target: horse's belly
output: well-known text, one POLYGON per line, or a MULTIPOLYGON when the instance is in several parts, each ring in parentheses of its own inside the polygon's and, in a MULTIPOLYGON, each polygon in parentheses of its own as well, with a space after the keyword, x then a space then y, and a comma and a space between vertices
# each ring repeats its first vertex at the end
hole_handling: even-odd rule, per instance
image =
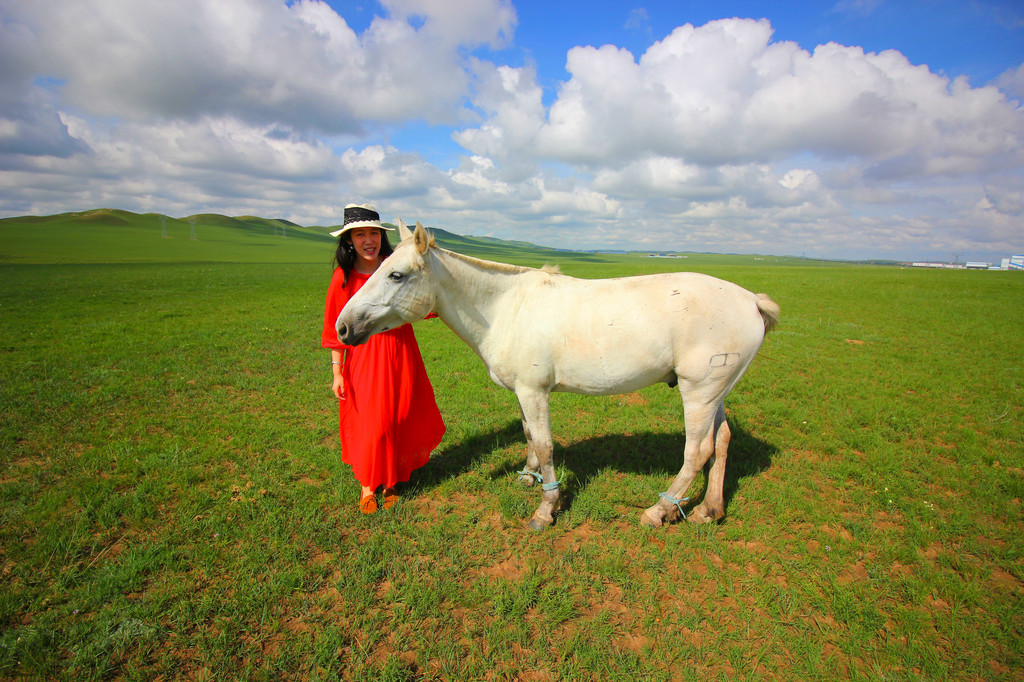
POLYGON ((674 378, 674 374, 654 373, 643 376, 601 377, 585 377, 578 379, 565 379, 556 384, 552 390, 558 392, 568 392, 586 395, 613 395, 634 392, 658 382, 668 382, 674 378))
POLYGON ((579 393, 589 395, 606 395, 632 392, 658 382, 666 382, 676 378, 669 358, 662 359, 651 355, 642 358, 630 357, 629 353, 618 352, 606 355, 590 356, 577 355, 556 365, 554 391, 579 393))

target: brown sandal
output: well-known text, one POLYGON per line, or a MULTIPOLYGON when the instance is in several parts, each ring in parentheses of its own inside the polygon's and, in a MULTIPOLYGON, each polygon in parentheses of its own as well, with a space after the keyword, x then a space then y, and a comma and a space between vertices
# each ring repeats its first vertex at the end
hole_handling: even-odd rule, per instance
POLYGON ((359 505, 360 510, 363 514, 367 515, 375 513, 377 510, 377 502, 375 494, 371 493, 361 498, 359 505))
POLYGON ((396 504, 399 499, 399 496, 394 488, 385 488, 383 495, 383 505, 384 509, 389 509, 396 504))

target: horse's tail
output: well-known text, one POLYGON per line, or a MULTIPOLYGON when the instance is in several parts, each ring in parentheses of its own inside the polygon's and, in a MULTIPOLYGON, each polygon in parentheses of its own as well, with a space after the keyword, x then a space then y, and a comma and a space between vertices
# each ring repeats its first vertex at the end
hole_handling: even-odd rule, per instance
POLYGON ((761 293, 756 295, 756 304, 764 322, 765 332, 767 334, 778 324, 780 312, 780 307, 766 294, 761 293))

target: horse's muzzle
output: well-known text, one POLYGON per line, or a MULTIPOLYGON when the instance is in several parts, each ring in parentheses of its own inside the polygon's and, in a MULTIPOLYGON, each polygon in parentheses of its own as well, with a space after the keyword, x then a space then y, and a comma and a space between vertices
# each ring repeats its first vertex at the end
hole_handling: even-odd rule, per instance
POLYGON ((349 345, 356 345, 353 341, 350 326, 346 323, 339 321, 336 326, 336 330, 338 339, 342 344, 349 345))
POLYGON ((354 328, 361 325, 351 325, 340 320, 336 324, 336 329, 338 340, 343 344, 349 346, 357 346, 366 342, 369 337, 365 330, 358 331, 354 328))

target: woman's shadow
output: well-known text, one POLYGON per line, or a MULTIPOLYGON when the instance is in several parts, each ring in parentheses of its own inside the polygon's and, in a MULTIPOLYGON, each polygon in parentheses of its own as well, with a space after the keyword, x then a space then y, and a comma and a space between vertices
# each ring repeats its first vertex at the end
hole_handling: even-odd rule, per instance
MULTIPOLYGON (((573 471, 574 484, 562 486, 562 511, 569 510, 575 498, 587 485, 587 481, 607 469, 627 473, 665 477, 665 489, 683 465, 684 433, 675 433, 635 432, 631 434, 606 434, 584 439, 563 447, 556 443, 554 453, 556 467, 563 466, 573 471)), ((524 468, 526 455, 526 442, 521 423, 517 418, 492 431, 473 435, 434 454, 426 465, 414 477, 416 487, 428 492, 450 478, 479 466, 487 453, 517 444, 521 444, 521 458, 498 467, 490 472, 489 477, 493 480, 506 477, 524 468)), ((732 435, 727 458, 724 486, 724 501, 727 508, 743 479, 768 470, 779 448, 752 435, 735 416, 729 416, 729 424, 732 435)), ((705 492, 691 488, 690 495, 694 503, 699 502, 705 492)))

